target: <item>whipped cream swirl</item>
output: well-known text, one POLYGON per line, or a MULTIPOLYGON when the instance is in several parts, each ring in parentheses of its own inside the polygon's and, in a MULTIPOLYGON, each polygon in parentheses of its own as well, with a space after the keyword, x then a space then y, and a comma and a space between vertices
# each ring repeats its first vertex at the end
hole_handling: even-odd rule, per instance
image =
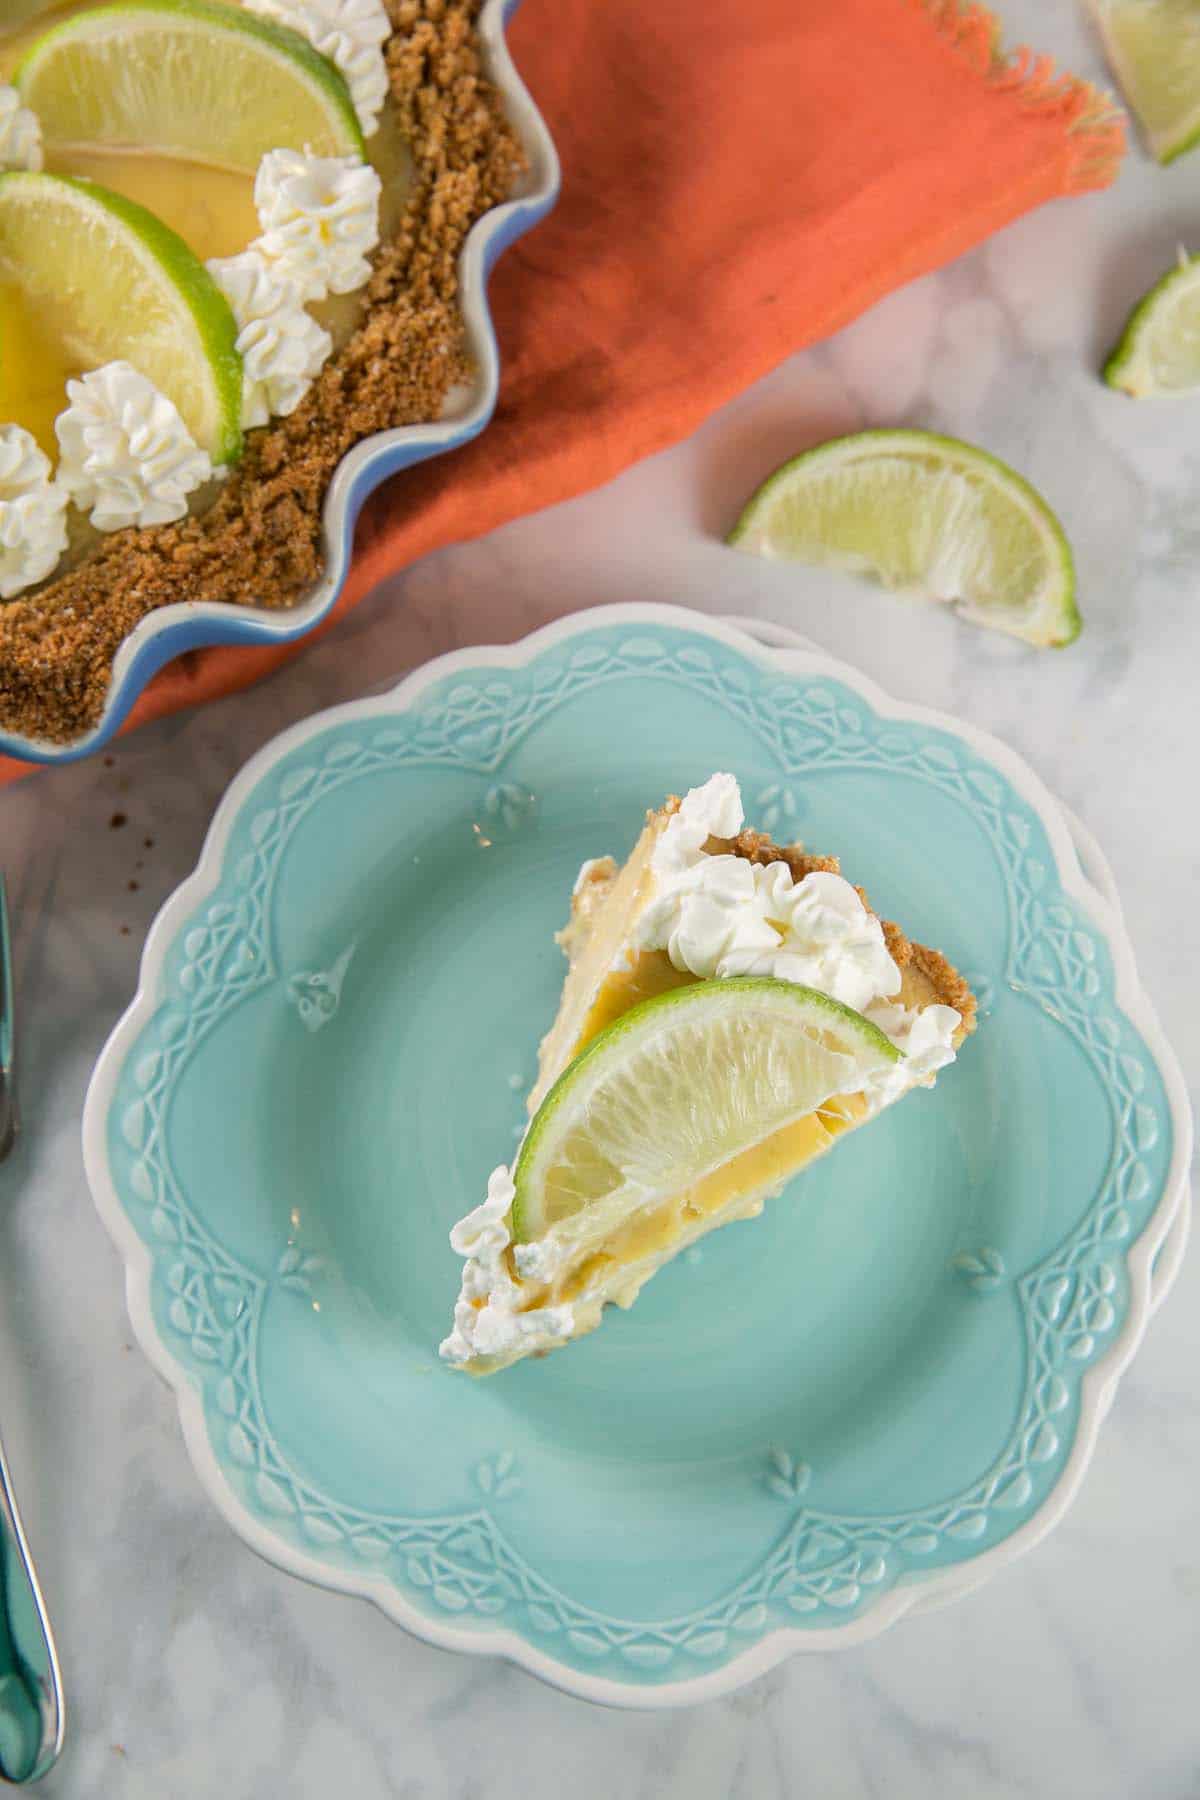
POLYGON ((901 975, 887 950, 880 922, 864 907, 851 884, 838 875, 814 871, 797 884, 784 862, 759 867, 733 855, 706 856, 675 878, 644 914, 637 937, 640 949, 665 949, 674 967, 707 979, 734 976, 768 976, 809 986, 859 1011, 876 999, 897 992, 901 975))
POLYGON ((735 837, 744 824, 740 796, 733 776, 718 775, 687 796, 658 841, 652 863, 657 893, 638 924, 637 949, 665 950, 676 968, 706 979, 734 976, 769 976, 809 986, 859 1011, 877 999, 897 993, 901 975, 887 949, 881 924, 864 905, 855 888, 839 875, 815 871, 797 883, 785 861, 759 866, 733 854, 705 854, 707 839, 735 837))
POLYGON ((451 1229, 450 1242, 455 1252, 466 1259, 451 1334, 440 1344, 440 1356, 457 1365, 479 1358, 510 1354, 515 1348, 532 1349, 569 1339, 575 1326, 572 1308, 567 1304, 522 1311, 516 1310, 526 1293, 509 1273, 506 1254, 512 1239, 507 1222, 516 1191, 508 1168, 502 1164, 489 1177, 486 1200, 451 1229))
POLYGON ((271 416, 287 416, 295 410, 332 352, 332 337, 305 311, 295 287, 257 252, 252 249, 233 257, 211 260, 206 266, 231 306, 239 329, 236 347, 244 362, 242 426, 252 428, 266 424, 271 416))
POLYGON ((727 773, 716 773, 700 787, 690 790, 666 825, 654 850, 652 865, 660 887, 694 868, 703 860, 704 847, 710 837, 729 839, 736 837, 744 826, 744 814, 739 785, 735 777, 727 773))
POLYGON ((277 21, 297 31, 336 66, 346 81, 364 136, 370 137, 376 128, 389 87, 383 48, 393 28, 381 0, 242 0, 249 10, 277 21))
POLYGON ((868 1097, 874 1112, 955 1059, 953 1038, 962 1021, 956 1009, 940 1005, 911 1009, 893 1001, 901 987, 901 973, 888 950, 880 921, 867 909, 854 886, 839 875, 814 870, 797 883, 785 861, 759 866, 733 855, 704 853, 709 838, 730 839, 743 829, 744 817, 738 784, 730 774, 718 774, 687 795, 663 831, 652 857, 655 895, 639 921, 636 942, 626 950, 665 950, 674 967, 706 979, 736 976, 768 976, 808 986, 864 1014, 901 1050, 902 1061, 868 1084, 868 1097))
POLYGON ((114 361, 66 385, 70 403, 54 423, 60 447, 59 481, 75 504, 90 513, 93 526, 104 532, 132 526, 147 527, 173 522, 188 513, 188 496, 214 474, 210 456, 195 443, 174 404, 128 362, 114 361))
POLYGON ((864 1008, 865 1016, 883 1032, 901 1053, 901 1061, 868 1078, 865 1091, 872 1114, 898 1099, 914 1085, 927 1084, 939 1070, 956 1060, 954 1037, 962 1022, 956 1009, 940 1004, 932 1004, 922 1008, 909 1008, 880 999, 864 1008))
POLYGON ((67 544, 66 493, 53 479, 51 464, 30 433, 17 425, 0 425, 0 598, 10 599, 53 572, 67 544))
POLYGON ((11 86, 0 86, 0 169, 39 171, 43 168, 42 134, 39 121, 35 113, 22 106, 19 92, 11 86))
POLYGON ((265 258, 283 278, 291 282, 303 303, 357 290, 370 276, 369 252, 379 243, 380 177, 373 167, 350 158, 323 158, 288 149, 276 149, 263 156, 256 176, 254 198, 263 233, 250 248, 265 258))

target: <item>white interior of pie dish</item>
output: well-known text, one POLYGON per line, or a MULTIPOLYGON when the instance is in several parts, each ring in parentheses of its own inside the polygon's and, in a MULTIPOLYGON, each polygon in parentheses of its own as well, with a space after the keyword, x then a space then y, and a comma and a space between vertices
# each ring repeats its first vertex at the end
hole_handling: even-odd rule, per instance
POLYGON ((365 438, 341 461, 325 497, 322 527, 323 576, 297 605, 283 611, 260 607, 188 602, 161 608, 144 618, 119 647, 102 716, 87 734, 63 744, 0 730, 0 753, 42 764, 75 761, 93 753, 113 738, 148 682, 164 665, 188 651, 215 644, 285 644, 303 638, 331 611, 345 583, 352 557, 354 526, 364 501, 389 475, 464 445, 486 427, 496 406, 499 382, 499 352, 487 297, 487 282, 497 257, 552 209, 559 191, 560 166, 550 133, 513 65, 504 32, 520 0, 484 0, 477 25, 487 69, 529 163, 508 201, 485 214, 468 233, 459 261, 460 302, 475 376, 473 382, 453 390, 437 423, 397 427, 365 438))

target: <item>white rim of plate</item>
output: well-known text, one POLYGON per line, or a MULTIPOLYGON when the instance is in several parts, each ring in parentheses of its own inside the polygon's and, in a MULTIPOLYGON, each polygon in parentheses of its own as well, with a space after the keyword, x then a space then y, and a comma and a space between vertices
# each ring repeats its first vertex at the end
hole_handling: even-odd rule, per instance
POLYGON ((175 1393, 185 1444, 202 1485, 236 1534, 271 1563, 320 1586, 370 1600, 411 1634, 438 1647, 505 1658, 566 1693, 597 1703, 642 1711, 688 1706, 732 1693, 793 1655, 854 1646, 878 1636, 906 1614, 961 1597, 1025 1554, 1059 1523, 1078 1491, 1120 1379, 1144 1335, 1151 1310, 1151 1270, 1184 1198, 1192 1154, 1192 1116, 1182 1073, 1137 976, 1133 952, 1120 915, 1085 876, 1059 805, 1033 770, 1000 740, 944 713, 894 700, 872 681, 824 652, 766 647, 745 629, 684 608, 655 604, 602 606, 558 620, 511 645, 471 647, 441 656, 413 671, 388 693, 338 705, 286 730, 252 757, 230 784, 214 815, 196 867, 164 904, 146 936, 137 993, 103 1048, 89 1084, 82 1121, 84 1164, 94 1202, 126 1265, 126 1301, 141 1349, 175 1393), (122 1206, 108 1163, 107 1124, 112 1098, 128 1053, 162 998, 164 960, 182 925, 218 885, 230 832, 246 800, 274 764, 322 732, 363 718, 404 711, 431 685, 466 670, 521 668, 550 647, 607 626, 686 629, 722 642, 765 668, 791 675, 817 675, 852 688, 880 716, 930 726, 953 735, 992 762, 1038 815, 1049 840, 1061 883, 1104 937, 1113 962, 1116 1002, 1140 1032, 1158 1063, 1172 1119, 1173 1153, 1156 1213, 1127 1256, 1131 1297, 1124 1327, 1108 1350, 1083 1376, 1076 1440, 1058 1481, 1039 1510, 1008 1538, 964 1566, 896 1584, 871 1610, 842 1626, 809 1631, 778 1626, 719 1669, 689 1680, 647 1687, 589 1675, 546 1654, 509 1629, 466 1630, 425 1615, 385 1578, 337 1568, 282 1540, 244 1506, 228 1482, 209 1442, 200 1390, 160 1337, 150 1308, 152 1257, 122 1206))
MULTIPOLYGON (((256 637, 233 647, 253 648, 300 640, 329 613, 350 571, 353 547, 346 521, 363 466, 397 448, 424 449, 428 458, 461 446, 487 427, 499 393, 500 357, 487 294, 488 259, 495 239, 521 218, 533 224, 552 206, 561 185, 561 169, 552 136, 514 64, 507 42, 507 25, 520 0, 484 0, 476 26, 487 70, 500 95, 506 115, 529 158, 529 167, 508 200, 485 213, 470 229, 458 259, 459 303, 476 376, 467 406, 430 423, 397 427, 365 437, 342 458, 328 486, 322 508, 323 574, 298 605, 282 610, 217 602, 180 602, 159 608, 142 619, 122 641, 114 657, 103 713, 89 732, 64 744, 0 730, 0 751, 42 765, 79 760, 109 740, 113 713, 137 700, 155 674, 146 677, 131 698, 125 693, 137 658, 153 640, 184 625, 211 624, 216 633, 233 623, 253 623, 256 637)), ((228 644, 230 640, 216 635, 191 649, 228 644)))

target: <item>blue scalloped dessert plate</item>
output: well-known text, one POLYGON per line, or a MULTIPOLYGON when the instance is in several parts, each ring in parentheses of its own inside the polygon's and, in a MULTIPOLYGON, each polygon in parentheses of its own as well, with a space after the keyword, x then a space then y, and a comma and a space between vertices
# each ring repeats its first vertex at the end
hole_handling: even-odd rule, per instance
POLYGON ((284 1568, 377 1602, 418 1635, 467 1651, 500 1652, 575 1693, 627 1705, 675 1704, 735 1687, 791 1651, 849 1642, 975 1584, 1043 1535, 1066 1508, 1149 1312, 1151 1264, 1180 1211, 1191 1134, 1183 1084, 1139 986, 1121 919, 1083 876, 1060 812, 1028 769, 1000 745, 957 723, 894 704, 857 675, 810 652, 763 648, 731 628, 669 608, 612 608, 573 618, 512 648, 471 650, 433 664, 392 693, 323 714, 279 738, 238 777, 216 816, 199 866, 149 934, 138 997, 101 1057, 86 1106, 85 1154, 96 1201, 127 1259, 130 1311, 144 1347, 174 1388, 201 1479, 240 1535, 284 1568), (476 1382, 438 1364, 460 1270, 446 1235, 515 1144, 538 1039, 554 1013, 564 964, 552 940, 581 860, 631 846, 646 807, 723 767, 738 774, 754 822, 839 855, 879 908, 964 969, 982 1002, 981 1026, 953 1068, 797 1179, 759 1222, 731 1226, 658 1276, 633 1309, 567 1351, 476 1382))
POLYGON ((144 687, 161 668, 184 653, 211 645, 285 644, 305 637, 334 607, 350 570, 355 524, 367 497, 388 478, 411 466, 460 447, 478 435, 491 421, 498 395, 500 358, 487 296, 487 282, 499 256, 552 210, 559 192, 560 168, 550 133, 513 65, 504 33, 521 0, 484 0, 477 25, 485 65, 529 161, 509 201, 485 213, 468 234, 459 261, 460 302, 468 347, 475 370, 473 382, 450 396, 443 418, 428 424, 399 427, 364 438, 340 463, 326 495, 322 525, 323 576, 297 605, 286 610, 193 601, 157 609, 140 622, 118 649, 103 713, 92 731, 64 745, 0 729, 0 753, 36 763, 70 762, 94 753, 117 733, 144 687))

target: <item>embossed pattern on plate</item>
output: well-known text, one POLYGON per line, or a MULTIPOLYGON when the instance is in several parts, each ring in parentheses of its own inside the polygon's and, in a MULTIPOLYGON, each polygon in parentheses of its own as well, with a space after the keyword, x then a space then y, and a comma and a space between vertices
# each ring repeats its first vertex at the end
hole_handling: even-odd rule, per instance
POLYGON ((1107 1401, 1148 1317, 1150 1267, 1181 1202, 1190 1126, 1177 1069, 1140 994, 1120 921, 1084 879, 1058 812, 1016 757, 967 728, 901 707, 823 657, 760 649, 739 633, 670 609, 633 607, 584 615, 515 647, 445 658, 395 692, 312 720, 271 745, 237 780, 214 824, 200 869, 167 906, 147 943, 141 992, 98 1066, 84 1123, 88 1170, 99 1206, 130 1261, 129 1304, 142 1342, 178 1393, 189 1444, 206 1484, 242 1536, 286 1567, 376 1601, 434 1642, 506 1654, 574 1692, 630 1705, 683 1702, 738 1685, 788 1652, 868 1637, 910 1608, 972 1585, 1046 1532, 1077 1487, 1107 1401), (646 800, 724 765, 815 844, 836 847, 879 904, 969 969, 989 996, 988 1015, 955 1070, 810 1171, 758 1224, 727 1232, 659 1277, 633 1311, 560 1356, 475 1384, 439 1369, 433 1351, 456 1281, 444 1235, 519 1127, 518 1087, 560 979, 549 936, 581 856, 629 844, 646 800))

